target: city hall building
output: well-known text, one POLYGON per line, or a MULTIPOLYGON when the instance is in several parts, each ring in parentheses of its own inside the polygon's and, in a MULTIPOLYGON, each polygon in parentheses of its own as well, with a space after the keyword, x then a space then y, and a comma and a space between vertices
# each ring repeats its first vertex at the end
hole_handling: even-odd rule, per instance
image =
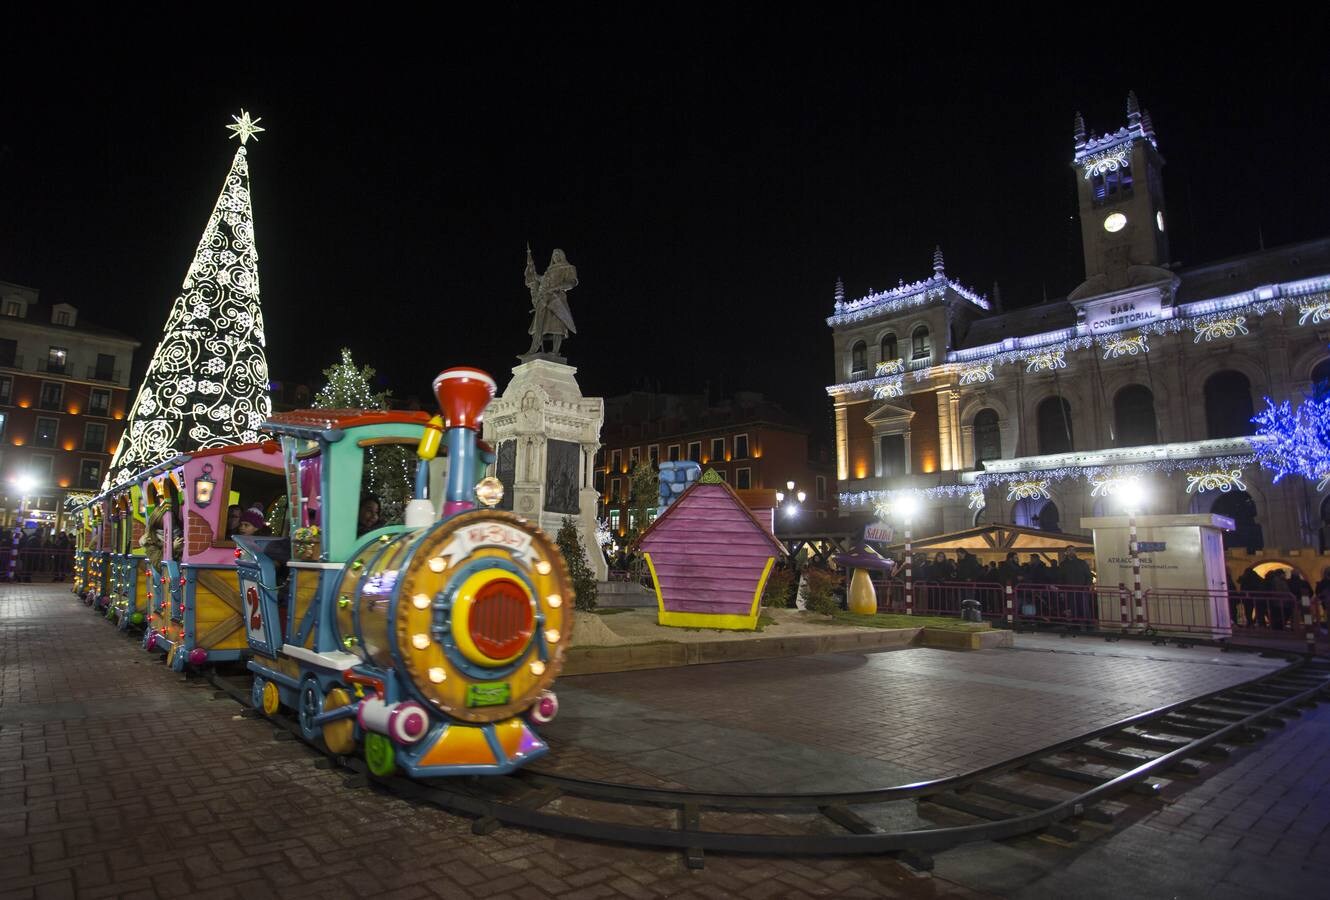
POLYGON ((852 300, 838 283, 832 316, 837 383, 827 388, 835 409, 836 462, 841 514, 889 512, 893 496, 907 490, 921 501, 913 529, 919 535, 955 531, 986 523, 1007 523, 1081 534, 1080 518, 1122 512, 1113 492, 1126 479, 1140 478, 1148 491, 1141 513, 1216 513, 1232 517, 1238 528, 1226 538, 1235 576, 1249 552, 1266 561, 1277 556, 1319 579, 1330 513, 1330 496, 1299 476, 1274 481, 1253 459, 1253 417, 1271 397, 1276 403, 1330 390, 1330 240, 1321 240, 1191 267, 1170 267, 1162 158, 1153 124, 1131 95, 1125 128, 1095 136, 1076 116, 1072 168, 1077 186, 1086 279, 1065 299, 1011 311, 950 277, 939 249, 929 277, 852 300))

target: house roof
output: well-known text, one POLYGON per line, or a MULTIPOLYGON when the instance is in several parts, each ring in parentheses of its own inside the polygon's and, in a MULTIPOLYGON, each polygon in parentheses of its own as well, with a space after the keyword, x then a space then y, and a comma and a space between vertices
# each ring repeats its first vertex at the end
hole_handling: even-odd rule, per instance
MULTIPOLYGON (((1023 551, 1028 552, 1058 552, 1071 545, 1079 551, 1093 552, 1093 539, 1082 535, 1047 531, 1015 525, 992 524, 940 535, 911 540, 912 552, 917 553, 925 550, 942 551, 963 549, 981 552, 1023 551)), ((901 542, 885 547, 883 553, 903 551, 905 544, 901 542)))
POLYGON ((636 552, 648 537, 652 534, 678 510, 684 505, 684 501, 695 491, 701 488, 721 488, 728 494, 734 505, 741 510, 753 527, 769 541, 779 556, 787 556, 788 553, 783 545, 756 517, 752 511, 737 494, 734 488, 725 482, 704 482, 698 481, 691 485, 667 508, 665 512, 647 527, 629 547, 630 552, 636 552))

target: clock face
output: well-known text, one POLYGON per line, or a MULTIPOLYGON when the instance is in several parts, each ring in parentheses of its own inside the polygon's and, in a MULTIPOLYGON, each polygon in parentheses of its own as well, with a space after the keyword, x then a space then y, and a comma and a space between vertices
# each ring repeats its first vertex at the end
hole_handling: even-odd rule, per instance
POLYGON ((1106 217, 1103 223, 1104 229, 1110 233, 1115 233, 1120 231, 1127 225, 1127 217, 1121 213, 1113 213, 1106 217))
POLYGON ((1164 219, 1162 211, 1158 211, 1156 214, 1156 222, 1158 230, 1162 233, 1165 230, 1164 219))

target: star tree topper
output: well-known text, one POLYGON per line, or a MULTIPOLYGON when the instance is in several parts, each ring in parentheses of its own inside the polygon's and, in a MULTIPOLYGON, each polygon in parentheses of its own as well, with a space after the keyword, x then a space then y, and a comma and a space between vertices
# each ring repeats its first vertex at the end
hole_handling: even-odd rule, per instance
POLYGON ((232 116, 235 124, 225 126, 233 132, 232 137, 238 138, 243 146, 251 136, 257 142, 257 134, 267 130, 258 126, 261 117, 252 119, 247 111, 242 108, 239 116, 232 116))

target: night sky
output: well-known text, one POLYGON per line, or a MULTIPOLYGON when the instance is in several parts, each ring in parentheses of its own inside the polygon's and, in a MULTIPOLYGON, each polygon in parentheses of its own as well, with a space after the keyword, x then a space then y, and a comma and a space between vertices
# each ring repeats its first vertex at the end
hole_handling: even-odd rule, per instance
POLYGON ((332 33, 306 19, 251 20, 247 6, 216 10, 217 20, 134 22, 14 24, 8 29, 0 136, 0 279, 27 284, 143 341, 133 377, 140 378, 235 151, 224 127, 242 106, 269 128, 249 150, 270 367, 274 378, 315 383, 346 344, 401 396, 424 395, 438 369, 467 362, 491 369, 502 384, 527 343, 529 297, 521 279, 528 240, 542 270, 556 246, 577 266, 581 285, 568 296, 580 332, 564 344, 587 395, 609 395, 648 385, 669 391, 761 389, 825 431, 832 369, 829 315, 837 275, 851 297, 929 275, 934 243, 943 246, 949 275, 988 293, 997 279, 1009 308, 1067 294, 1080 280, 1082 264, 1070 156, 1073 111, 1096 133, 1125 125, 1125 93, 1134 87, 1159 132, 1174 257, 1188 265, 1292 241, 1330 235, 1325 27, 1152 20, 1145 32, 1135 8, 1067 7, 1055 22, 906 20, 885 11, 819 19, 814 13, 719 13, 705 7, 672 7, 668 18, 629 13, 549 12, 535 5, 495 4, 490 21, 400 19, 332 33))

